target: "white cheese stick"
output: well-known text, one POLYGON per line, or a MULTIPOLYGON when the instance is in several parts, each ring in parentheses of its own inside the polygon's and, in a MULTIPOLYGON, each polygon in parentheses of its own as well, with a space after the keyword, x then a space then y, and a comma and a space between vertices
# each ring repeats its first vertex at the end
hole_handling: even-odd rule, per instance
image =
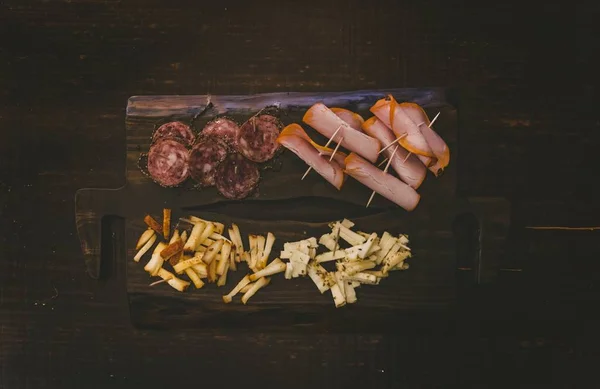
POLYGON ((338 284, 336 283, 330 288, 334 301, 336 308, 338 308, 345 305, 346 303, 345 297, 344 297, 338 284))
POLYGON ((203 232, 205 227, 205 223, 199 222, 194 224, 192 230, 184 246, 184 253, 188 254, 196 251, 196 247, 200 245, 199 243, 199 239, 203 232))
POLYGON ((145 265, 144 270, 150 273, 151 276, 156 276, 162 267, 164 260, 160 254, 163 249, 167 247, 166 243, 160 242, 156 247, 149 262, 145 265))
POLYGON ((190 279, 193 283, 196 289, 200 289, 204 286, 204 282, 203 282, 195 271, 190 267, 191 268, 186 268, 185 271, 186 274, 190 279))
POLYGON ((194 257, 187 259, 184 260, 179 262, 173 266, 173 270, 178 274, 179 274, 183 273, 186 269, 192 267, 192 266, 202 264, 206 270, 206 265, 204 264, 203 259, 204 254, 202 253, 197 253, 194 257))
POLYGON ((144 246, 151 238, 151 237, 155 235, 155 231, 153 229, 149 228, 148 227, 141 235, 136 245, 136 250, 138 250, 144 246))
POLYGON ((231 302, 233 297, 245 286, 250 283, 249 277, 247 274, 234 288, 229 294, 223 296, 223 300, 226 304, 231 302))
POLYGON ((257 291, 270 283, 270 278, 267 278, 263 277, 258 280, 254 283, 253 283, 251 288, 242 296, 241 300, 243 304, 246 304, 249 299, 256 294, 257 291))
POLYGON ((219 276, 223 274, 226 270, 227 267, 228 269, 229 264, 231 249, 231 243, 228 239, 227 241, 223 241, 222 248, 221 246, 220 258, 219 263, 218 263, 216 272, 219 276))
POLYGON ((253 274, 249 275, 249 278, 252 282, 260 278, 270 276, 282 272, 286 271, 286 263, 282 262, 279 258, 276 258, 267 266, 263 269, 253 274))
POLYGON ((160 268, 156 274, 164 280, 171 286, 175 289, 181 292, 185 291, 190 284, 190 282, 177 278, 174 274, 162 268, 160 268))
POLYGON ((357 299, 356 293, 352 282, 348 281, 344 281, 343 283, 345 290, 344 295, 345 293, 346 302, 349 304, 356 303, 357 299))
POLYGON ((207 265, 210 265, 212 261, 216 258, 218 253, 220 252, 224 242, 223 240, 219 240, 214 242, 211 246, 207 248, 206 252, 204 253, 203 260, 207 265))
POLYGON ((356 281, 362 284, 364 284, 377 285, 379 282, 379 278, 371 274, 364 273, 360 272, 352 275, 344 275, 344 279, 347 281, 356 281))
POLYGON ((259 261, 260 263, 259 269, 260 268, 265 268, 272 250, 275 240, 275 236, 270 232, 268 232, 264 248, 264 250, 259 261))
POLYGON ((319 263, 327 262, 336 260, 341 259, 346 257, 347 253, 345 250, 338 250, 335 252, 331 251, 320 254, 315 257, 315 260, 319 263))
POLYGON ((155 243, 156 239, 156 235, 154 231, 150 229, 146 231, 150 231, 152 232, 151 236, 144 244, 134 257, 134 261, 139 262, 139 261, 142 257, 152 246, 155 243))

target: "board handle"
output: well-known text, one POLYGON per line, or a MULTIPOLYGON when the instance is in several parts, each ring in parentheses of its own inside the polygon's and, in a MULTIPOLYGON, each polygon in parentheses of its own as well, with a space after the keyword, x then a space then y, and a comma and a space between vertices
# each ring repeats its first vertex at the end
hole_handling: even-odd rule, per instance
POLYGON ((78 237, 80 242, 85 264, 86 270, 89 276, 94 279, 100 279, 102 275, 101 273, 102 257, 102 221, 105 216, 115 215, 119 215, 120 193, 120 189, 105 189, 85 188, 77 191, 75 198, 75 218, 78 237))
POLYGON ((506 198, 481 197, 472 197, 468 199, 472 210, 461 215, 455 220, 454 231, 457 242, 458 257, 457 268, 459 275, 459 283, 465 286, 472 285, 484 285, 495 281, 502 270, 510 225, 511 215, 511 204, 506 198))

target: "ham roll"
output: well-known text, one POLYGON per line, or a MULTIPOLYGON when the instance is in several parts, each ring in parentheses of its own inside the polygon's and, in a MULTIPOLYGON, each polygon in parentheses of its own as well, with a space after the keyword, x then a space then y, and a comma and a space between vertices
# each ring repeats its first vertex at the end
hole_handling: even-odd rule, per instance
MULTIPOLYGON (((334 150, 333 148, 325 147, 320 145, 312 140, 302 127, 296 123, 292 123, 284 128, 282 134, 288 135, 292 135, 300 137, 304 139, 310 143, 321 155, 326 157, 330 157, 334 150)), ((333 158, 333 161, 337 162, 343 169, 345 166, 345 159, 347 155, 338 149, 333 158)))
POLYGON ((344 171, 364 185, 408 211, 414 210, 420 200, 420 195, 412 188, 397 178, 389 174, 384 172, 356 154, 351 152, 346 159, 346 167, 344 171))
POLYGON ((387 126, 392 129, 396 137, 404 137, 398 141, 405 149, 415 154, 431 158, 435 157, 433 152, 425 137, 422 133, 419 124, 421 123, 415 121, 408 113, 405 104, 398 104, 391 95, 387 97, 379 100, 369 109, 376 116, 387 126))
MULTIPOLYGON (((412 188, 417 189, 422 183, 426 175, 427 170, 423 163, 419 160, 415 154, 411 154, 400 145, 393 145, 382 152, 388 159, 394 154, 391 165, 401 179, 412 188), (395 147, 399 147, 398 148, 394 155, 395 147)), ((363 123, 362 127, 367 134, 372 137, 378 139, 383 147, 387 146, 395 140, 394 133, 380 120, 376 117, 372 117, 363 123)))
POLYGON ((319 174, 335 187, 340 190, 345 180, 344 177, 343 166, 345 166, 345 161, 346 155, 338 150, 334 156, 334 158, 330 163, 329 157, 333 152, 333 150, 319 145, 312 141, 300 125, 293 123, 284 128, 277 139, 277 142, 294 153, 311 167, 319 174))
POLYGON ((426 113, 419 105, 412 103, 402 103, 401 105, 403 109, 414 122, 421 124, 419 128, 424 137, 431 149, 435 157, 432 165, 428 167, 437 177, 449 163, 450 159, 450 152, 448 147, 444 140, 430 127, 430 121, 426 113))
POLYGON ((341 144, 341 146, 360 155, 373 163, 377 160, 380 147, 378 140, 367 135, 360 131, 354 129, 331 110, 322 103, 317 103, 308 109, 303 118, 303 122, 307 124, 328 138, 332 137, 339 127, 340 130, 333 141, 337 143, 338 139, 344 138, 341 144))
POLYGON ((354 129, 358 131, 362 131, 362 124, 364 123, 364 119, 358 114, 352 111, 343 108, 333 107, 332 106, 331 111, 333 112, 344 121, 348 124, 354 129))

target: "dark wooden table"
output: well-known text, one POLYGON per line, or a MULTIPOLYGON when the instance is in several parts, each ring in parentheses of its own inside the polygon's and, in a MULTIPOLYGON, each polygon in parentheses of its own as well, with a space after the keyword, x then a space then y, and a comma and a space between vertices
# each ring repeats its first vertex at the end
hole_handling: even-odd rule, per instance
POLYGON ((527 226, 599 226, 600 216, 596 178, 600 126, 598 116, 598 32, 594 25, 597 5, 563 1, 534 5, 527 1, 482 2, 390 1, 213 1, 8 1, 0 3, 0 388, 88 388, 263 385, 270 387, 455 387, 597 387, 595 371, 599 352, 597 311, 600 298, 600 231, 566 230, 530 230, 527 226), (507 196, 512 204, 512 230, 504 255, 505 269, 493 284, 465 288, 459 314, 438 330, 400 327, 395 335, 311 335, 222 332, 155 332, 134 330, 130 324, 124 284, 114 279, 98 282, 86 277, 74 222, 74 192, 80 187, 119 187, 124 181, 124 113, 128 96, 148 94, 243 94, 280 91, 319 91, 452 85, 462 91, 459 113, 467 123, 460 131, 459 189, 463 195, 507 196))

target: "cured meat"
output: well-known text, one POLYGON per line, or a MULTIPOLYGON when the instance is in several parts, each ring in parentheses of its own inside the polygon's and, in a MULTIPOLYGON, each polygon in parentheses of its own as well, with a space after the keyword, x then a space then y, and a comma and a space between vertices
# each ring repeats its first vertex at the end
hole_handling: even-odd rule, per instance
POLYGON ((364 123, 364 119, 358 114, 349 110, 342 108, 332 107, 331 110, 333 112, 344 121, 350 125, 354 129, 358 131, 362 131, 362 124, 364 123))
POLYGON ((241 126, 237 140, 237 148, 240 153, 251 161, 258 162, 264 162, 274 157, 280 145, 276 141, 283 124, 276 117, 266 114, 261 115, 254 116, 241 126))
POLYGON ((321 156, 318 152, 328 150, 328 156, 333 150, 325 148, 321 146, 315 147, 315 143, 311 141, 308 136, 298 124, 293 124, 286 127, 278 138, 279 143, 294 153, 311 167, 331 184, 339 190, 340 190, 344 182, 344 174, 341 166, 335 159, 330 162, 328 157, 324 152, 321 156))
POLYGON ((343 141, 341 142, 341 146, 349 150, 357 153, 373 163, 377 160, 380 147, 378 140, 352 128, 349 124, 344 121, 322 103, 317 103, 308 109, 302 120, 327 138, 331 138, 338 129, 341 128, 333 142, 343 137, 343 141))
MULTIPOLYGON (((384 150, 383 153, 388 159, 394 154, 391 165, 401 179, 412 188, 417 189, 423 181, 427 172, 426 168, 417 157, 415 154, 411 154, 400 145, 393 145, 384 150), (399 147, 398 148, 394 155, 395 147, 399 147)), ((384 148, 395 140, 394 133, 380 120, 376 117, 372 117, 363 123, 363 129, 369 135, 378 139, 384 148)))
MULTIPOLYGON (((335 150, 332 148, 322 146, 313 141, 300 125, 296 123, 292 123, 284 128, 279 136, 278 141, 281 145, 280 139, 285 135, 293 135, 302 138, 311 144, 321 155, 326 156, 328 161, 330 156, 335 150)), ((334 156, 333 161, 336 161, 342 168, 345 167, 345 159, 347 155, 338 149, 334 156)))
POLYGON ((235 148, 237 145, 237 139, 239 135, 240 129, 237 123, 230 119, 224 117, 220 117, 213 120, 206 124, 201 133, 204 136, 216 136, 220 138, 226 142, 230 145, 235 148))
POLYGON ((167 187, 176 186, 182 183, 189 176, 189 166, 188 168, 189 153, 188 149, 181 143, 174 139, 168 138, 162 138, 153 144, 150 149, 148 155, 148 172, 153 179, 161 185, 167 187))
POLYGON ((214 136, 204 136, 199 139, 190 152, 189 163, 189 168, 191 177, 202 186, 206 187, 215 185, 215 178, 218 165, 226 159, 228 152, 228 148, 224 141, 214 136))
POLYGON ((351 153, 346 159, 346 165, 345 172, 369 188, 408 211, 412 211, 416 207, 420 200, 420 195, 412 188, 393 176, 379 169, 355 153, 351 153))
POLYGON ((234 153, 228 155, 222 163, 217 167, 216 184, 217 190, 225 197, 231 199, 241 199, 247 197, 257 186, 260 179, 260 174, 257 164, 247 159, 239 153, 234 153))
POLYGON ((160 139, 166 138, 170 138, 175 139, 189 146, 193 144, 195 139, 194 133, 189 126, 181 122, 176 121, 162 124, 154 133, 152 140, 153 143, 160 139))
POLYGON ((448 147, 444 140, 430 127, 430 121, 426 113, 419 105, 412 103, 402 103, 403 108, 413 121, 420 124, 420 130, 431 149, 435 157, 434 163, 429 168, 437 177, 449 163, 450 159, 450 152, 448 147))
POLYGON ((379 100, 369 109, 376 116, 387 126, 392 129, 396 137, 402 137, 399 142, 403 147, 412 153, 428 157, 435 157, 434 153, 425 138, 420 129, 419 123, 411 118, 408 113, 406 107, 406 103, 398 104, 391 95, 387 97, 379 100))

